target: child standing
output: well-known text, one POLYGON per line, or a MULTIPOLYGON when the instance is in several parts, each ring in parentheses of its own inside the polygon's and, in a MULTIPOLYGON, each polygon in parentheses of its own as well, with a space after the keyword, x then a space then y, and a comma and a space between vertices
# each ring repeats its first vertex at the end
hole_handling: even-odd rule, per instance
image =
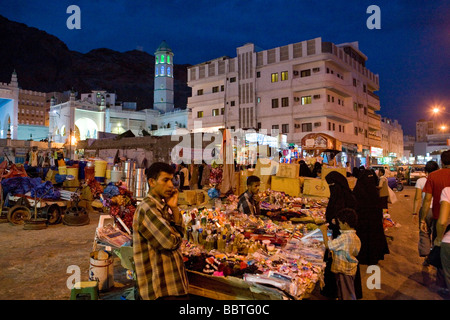
POLYGON ((324 224, 320 226, 323 236, 325 246, 331 251, 332 258, 331 272, 335 273, 338 292, 338 300, 356 300, 356 298, 354 282, 358 264, 357 256, 361 247, 361 243, 359 238, 356 234, 357 216, 355 211, 350 208, 344 208, 338 212, 336 218, 339 225, 340 235, 335 239, 329 240, 327 234, 328 224, 324 224))

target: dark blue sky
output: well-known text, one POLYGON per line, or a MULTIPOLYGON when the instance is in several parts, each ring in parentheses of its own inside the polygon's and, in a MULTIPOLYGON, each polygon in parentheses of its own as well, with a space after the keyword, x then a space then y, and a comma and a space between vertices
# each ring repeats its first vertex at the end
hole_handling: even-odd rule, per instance
POLYGON ((399 120, 406 134, 415 134, 415 122, 422 118, 431 118, 430 107, 438 103, 449 111, 450 57, 450 2, 430 0, 417 1, 413 0, 314 0, 271 0, 228 0, 224 1, 190 0, 132 0, 51 1, 11 0, 2 2, 0 13, 7 18, 45 31, 61 39, 72 50, 85 53, 93 49, 105 47, 122 52, 140 48, 152 55, 162 40, 166 40, 175 53, 174 62, 178 64, 195 64, 226 55, 236 57, 236 48, 250 41, 264 50, 318 37, 336 44, 358 41, 360 50, 369 58, 365 66, 380 77, 380 85, 381 115, 399 120), (81 30, 69 30, 66 26, 66 21, 70 15, 66 13, 67 7, 74 4, 81 8, 81 30), (381 10, 381 30, 369 30, 365 24, 369 16, 366 12, 369 5, 377 5, 381 10))

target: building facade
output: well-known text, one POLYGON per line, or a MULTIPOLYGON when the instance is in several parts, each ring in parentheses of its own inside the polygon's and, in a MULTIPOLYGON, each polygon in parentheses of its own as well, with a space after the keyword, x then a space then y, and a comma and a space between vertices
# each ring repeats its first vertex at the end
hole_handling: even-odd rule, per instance
POLYGON ((188 107, 191 111, 188 127, 191 130, 213 131, 222 128, 239 129, 266 129, 268 134, 274 129, 286 136, 288 142, 299 144, 304 136, 311 133, 325 133, 341 141, 344 150, 369 154, 371 147, 381 147, 381 118, 376 112, 380 110, 380 100, 374 92, 379 90, 379 77, 365 67, 367 58, 358 48, 357 42, 338 45, 316 38, 267 50, 261 50, 251 43, 238 47, 236 58, 222 57, 193 66, 188 69, 188 84, 192 89, 192 96, 188 100, 188 107), (194 122, 201 123, 201 129, 194 128, 194 122))
POLYGON ((383 157, 388 157, 392 159, 396 159, 401 160, 404 155, 404 143, 403 130, 401 126, 397 120, 393 120, 382 116, 381 121, 381 134, 382 132, 381 141, 381 147, 383 150, 383 157))
POLYGON ((419 142, 426 142, 427 140, 427 135, 430 135, 436 133, 436 125, 434 120, 428 120, 422 119, 416 122, 416 141, 419 142))

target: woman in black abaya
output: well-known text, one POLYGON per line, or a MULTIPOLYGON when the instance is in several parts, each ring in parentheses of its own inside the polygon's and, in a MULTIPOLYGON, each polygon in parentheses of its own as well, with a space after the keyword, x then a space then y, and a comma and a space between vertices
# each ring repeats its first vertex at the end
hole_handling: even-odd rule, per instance
POLYGON ((357 201, 357 206, 356 210, 358 217, 358 222, 356 230, 358 236, 361 242, 361 248, 357 258, 360 264, 367 265, 376 265, 379 261, 384 259, 384 254, 389 254, 389 250, 383 226, 383 211, 379 204, 380 200, 377 186, 378 184, 376 174, 371 170, 363 170, 360 174, 353 192, 357 201))
MULTIPOLYGON (((344 208, 351 208, 356 210, 357 202, 349 186, 347 178, 337 171, 331 171, 325 178, 329 186, 330 192, 330 196, 325 215, 326 221, 329 225, 328 227, 332 232, 332 238, 336 239, 340 234, 338 221, 335 219, 338 212, 344 208)), ((325 256, 326 266, 324 274, 325 287, 321 291, 322 296, 323 295, 330 298, 337 298, 337 289, 335 276, 331 271, 331 264, 332 260, 330 252, 326 249, 325 256)), ((355 291, 357 299, 362 299, 362 290, 359 266, 355 276, 355 291)))

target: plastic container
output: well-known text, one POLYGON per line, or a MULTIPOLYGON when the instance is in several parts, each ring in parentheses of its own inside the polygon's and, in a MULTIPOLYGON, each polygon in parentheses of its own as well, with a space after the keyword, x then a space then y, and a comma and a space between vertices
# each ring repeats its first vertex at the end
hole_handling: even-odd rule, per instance
POLYGON ((92 252, 91 251, 90 257, 89 280, 92 281, 98 281, 99 291, 105 291, 109 289, 114 286, 114 268, 112 255, 106 251, 101 250, 92 252))

